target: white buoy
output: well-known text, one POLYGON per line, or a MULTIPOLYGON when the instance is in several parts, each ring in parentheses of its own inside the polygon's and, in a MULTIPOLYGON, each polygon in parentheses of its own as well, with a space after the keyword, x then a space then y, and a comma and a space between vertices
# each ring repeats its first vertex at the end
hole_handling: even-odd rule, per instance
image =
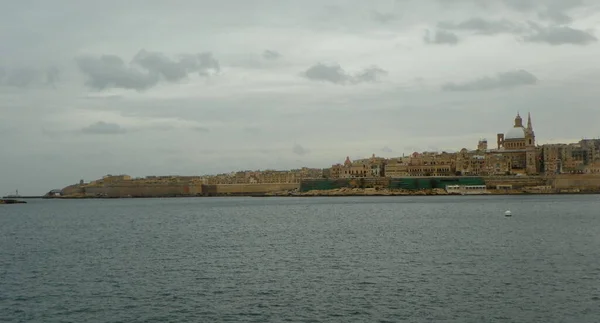
POLYGON ((510 217, 512 214, 510 210, 506 210, 508 211, 505 211, 505 216, 510 217))

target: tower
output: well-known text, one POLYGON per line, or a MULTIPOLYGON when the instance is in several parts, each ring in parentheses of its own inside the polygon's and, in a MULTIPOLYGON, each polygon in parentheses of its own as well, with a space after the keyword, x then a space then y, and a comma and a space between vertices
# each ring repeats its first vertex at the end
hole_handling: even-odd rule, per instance
POLYGON ((489 148, 488 147, 487 139, 480 139, 478 143, 478 148, 476 148, 480 151, 485 151, 489 148))
POLYGON ((538 173, 537 164, 536 152, 535 139, 535 134, 534 132, 530 112, 528 115, 527 127, 525 130, 525 136, 526 158, 526 170, 527 174, 534 174, 538 173))

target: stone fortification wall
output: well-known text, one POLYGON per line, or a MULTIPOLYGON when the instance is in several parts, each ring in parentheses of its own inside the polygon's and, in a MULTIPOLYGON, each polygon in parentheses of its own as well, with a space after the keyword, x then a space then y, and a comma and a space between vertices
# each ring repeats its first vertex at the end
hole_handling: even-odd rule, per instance
POLYGON ((140 185, 118 184, 111 184, 113 185, 91 186, 85 187, 85 195, 88 196, 111 197, 164 197, 187 196, 197 196, 202 194, 202 187, 200 184, 196 185, 190 184, 154 184, 140 185))
POLYGON ((544 186, 548 184, 548 180, 546 178, 539 176, 498 176, 496 177, 484 177, 485 183, 488 189, 495 189, 497 185, 511 185, 515 189, 521 189, 527 187, 544 186))
POLYGON ((275 192, 293 190, 298 189, 299 185, 298 183, 284 184, 271 184, 265 183, 263 184, 227 184, 207 185, 203 185, 203 189, 204 195, 246 195, 270 193, 275 192))
POLYGON ((213 185, 191 184, 143 184, 134 185, 123 183, 94 186, 88 186, 84 188, 85 196, 98 197, 165 197, 188 196, 207 196, 230 195, 246 195, 261 194, 298 189, 299 184, 223 184, 213 185))
POLYGON ((556 175, 550 179, 550 184, 553 188, 558 189, 582 189, 586 190, 590 189, 595 190, 600 190, 600 175, 593 174, 559 174, 561 175, 556 175))

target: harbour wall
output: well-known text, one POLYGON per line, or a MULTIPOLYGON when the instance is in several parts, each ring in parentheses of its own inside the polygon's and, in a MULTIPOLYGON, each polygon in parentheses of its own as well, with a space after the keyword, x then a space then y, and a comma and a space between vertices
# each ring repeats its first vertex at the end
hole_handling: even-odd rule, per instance
POLYGON ((572 188, 587 190, 600 190, 600 174, 560 174, 553 177, 549 179, 550 184, 553 188, 558 189, 574 189, 572 188))
POLYGON ((544 186, 549 185, 549 181, 547 178, 540 176, 512 176, 508 177, 497 176, 493 177, 484 177, 485 183, 488 189, 496 189, 497 185, 511 185, 515 189, 522 189, 527 187, 531 187, 544 186))
POLYGON ((298 189, 299 185, 298 183, 285 184, 277 183, 270 184, 268 183, 263 183, 261 184, 226 184, 206 185, 202 185, 202 195, 207 196, 237 195, 258 195, 275 192, 293 190, 298 189))
POLYGON ((110 185, 84 187, 85 195, 91 197, 166 197, 189 196, 198 196, 202 194, 202 185, 200 184, 195 185, 185 184, 158 184, 138 185, 116 184, 110 185))

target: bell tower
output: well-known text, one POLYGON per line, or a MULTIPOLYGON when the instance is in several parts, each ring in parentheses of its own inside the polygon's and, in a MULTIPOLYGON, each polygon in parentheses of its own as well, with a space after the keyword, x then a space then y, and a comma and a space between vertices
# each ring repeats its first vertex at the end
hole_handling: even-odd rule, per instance
MULTIPOLYGON (((536 157, 535 134, 534 132, 530 112, 528 115, 527 127, 525 131, 525 136, 526 158, 526 170, 527 174, 536 174, 538 173, 536 157)), ((515 122, 516 125, 516 119, 515 122)))

